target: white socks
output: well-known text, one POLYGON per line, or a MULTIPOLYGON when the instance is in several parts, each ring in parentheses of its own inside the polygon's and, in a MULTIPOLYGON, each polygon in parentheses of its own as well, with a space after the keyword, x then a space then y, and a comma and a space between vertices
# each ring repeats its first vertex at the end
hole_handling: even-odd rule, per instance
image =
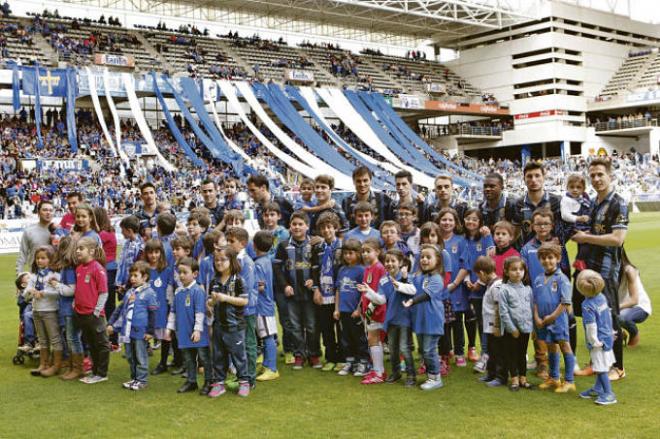
POLYGON ((385 369, 384 368, 384 353, 382 344, 377 344, 379 345, 369 347, 372 361, 373 370, 380 374, 384 373, 385 369))

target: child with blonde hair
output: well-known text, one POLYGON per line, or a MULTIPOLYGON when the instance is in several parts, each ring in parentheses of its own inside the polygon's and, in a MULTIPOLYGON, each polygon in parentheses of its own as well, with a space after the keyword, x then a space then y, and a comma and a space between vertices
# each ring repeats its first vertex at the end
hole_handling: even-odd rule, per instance
POLYGON ((594 386, 580 393, 581 397, 587 399, 596 397, 595 403, 601 405, 609 405, 617 403, 616 397, 612 390, 608 375, 611 365, 615 363, 615 358, 613 352, 613 332, 611 312, 606 299, 602 292, 605 287, 604 281, 600 274, 592 270, 582 270, 577 279, 577 289, 585 298, 582 304, 582 316, 586 340, 589 351, 593 370, 596 375, 596 382, 594 386))

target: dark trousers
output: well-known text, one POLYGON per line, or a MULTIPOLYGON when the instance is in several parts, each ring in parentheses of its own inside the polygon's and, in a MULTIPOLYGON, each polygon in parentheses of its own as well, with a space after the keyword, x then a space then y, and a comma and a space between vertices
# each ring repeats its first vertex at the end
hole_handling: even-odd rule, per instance
POLYGON ((103 377, 107 376, 110 355, 110 346, 106 330, 107 325, 105 317, 97 317, 92 314, 86 315, 82 315, 75 313, 74 318, 75 323, 82 333, 83 338, 89 349, 93 364, 92 374, 103 377))
POLYGON ((245 342, 245 333, 244 329, 240 329, 229 331, 214 323, 213 328, 212 340, 213 344, 213 380, 217 382, 224 382, 226 378, 230 362, 235 366, 237 377, 239 381, 249 382, 249 380, 245 342))
POLYGON ((335 304, 316 305, 316 320, 318 324, 320 335, 322 338, 325 351, 325 358, 327 362, 338 363, 344 363, 345 357, 341 345, 341 327, 338 321, 333 318, 333 313, 335 308, 335 304))
POLYGON ((288 300, 283 292, 277 292, 281 289, 276 288, 274 294, 278 312, 279 321, 282 328, 282 345, 284 353, 292 353, 294 349, 294 343, 292 335, 292 328, 288 308, 288 300))
POLYGON ((510 333, 505 333, 502 338, 503 343, 504 357, 506 369, 511 377, 524 377, 526 374, 526 355, 529 338, 529 333, 520 333, 518 338, 514 338, 510 333))
POLYGON ((340 312, 341 332, 341 344, 346 356, 347 361, 367 363, 369 359, 369 354, 367 341, 364 324, 361 318, 353 318, 349 312, 340 312))
POLYGON ((616 360, 614 366, 620 369, 624 369, 623 358, 623 338, 619 320, 619 302, 618 295, 619 279, 605 278, 605 288, 603 292, 611 309, 612 324, 614 333, 613 352, 616 360))
POLYGON ((466 315, 466 320, 465 324, 468 335, 468 347, 476 347, 476 336, 478 332, 482 353, 488 353, 487 344, 487 339, 483 331, 483 323, 482 308, 483 298, 469 299, 470 304, 470 308, 466 315))
MULTIPOLYGON (((178 347, 178 343, 175 331, 173 332, 171 338, 170 346, 173 352, 173 361, 174 367, 179 368, 183 366, 184 360, 181 351, 178 347)), ((167 356, 169 353, 169 346, 168 351, 165 355, 165 360, 167 360, 167 356)), ((160 349, 163 349, 162 345, 160 349)), ((162 361, 162 356, 161 359, 162 361)))
POLYGON ((294 348, 293 352, 295 356, 310 357, 320 357, 320 351, 318 331, 316 321, 316 305, 310 300, 300 300, 288 299, 288 304, 289 318, 292 330, 292 337, 294 344, 294 348))
POLYGON ((507 373, 504 362, 503 353, 503 338, 494 336, 493 334, 486 334, 488 349, 489 348, 487 366, 487 376, 492 379, 497 379, 502 383, 507 383, 507 373))
POLYGON ((187 373, 187 382, 197 384, 197 379, 198 359, 204 369, 204 373, 205 383, 212 383, 213 369, 211 362, 209 348, 207 347, 201 347, 199 348, 185 348, 181 350, 184 360, 187 373))
MULTIPOLYGON (((116 269, 107 271, 108 297, 104 309, 106 316, 112 316, 112 314, 116 308, 116 287, 115 282, 117 270, 116 269)), ((115 345, 118 344, 118 335, 115 331, 110 337, 110 342, 115 345)))

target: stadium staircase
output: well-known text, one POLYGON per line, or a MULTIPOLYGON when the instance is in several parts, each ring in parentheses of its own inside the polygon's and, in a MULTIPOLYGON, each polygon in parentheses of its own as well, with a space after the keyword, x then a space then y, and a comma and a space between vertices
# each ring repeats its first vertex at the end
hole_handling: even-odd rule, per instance
POLYGON ((622 64, 603 89, 599 96, 616 96, 636 89, 642 87, 648 87, 657 85, 657 75, 660 74, 660 53, 657 51, 651 51, 640 55, 633 55, 626 58, 622 64))
POLYGON ((161 67, 163 71, 174 72, 174 68, 165 57, 156 50, 145 37, 141 32, 133 32, 144 48, 157 62, 161 67))

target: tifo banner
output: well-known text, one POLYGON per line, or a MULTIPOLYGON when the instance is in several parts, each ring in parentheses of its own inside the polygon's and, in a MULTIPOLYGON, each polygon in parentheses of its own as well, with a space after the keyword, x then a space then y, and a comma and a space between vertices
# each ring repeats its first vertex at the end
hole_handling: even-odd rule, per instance
POLYGON ((58 170, 77 171, 81 171, 89 169, 89 161, 82 159, 69 159, 63 160, 49 159, 44 160, 36 160, 36 166, 38 170, 58 170))
POLYGON ((415 95, 409 95, 401 94, 393 100, 395 106, 406 109, 425 109, 424 101, 423 97, 415 95), (398 99, 398 106, 397 104, 398 99))
POLYGON ((291 81, 310 83, 314 82, 314 73, 310 71, 293 69, 285 69, 285 79, 291 81))
POLYGON ((66 97, 67 93, 67 84, 66 69, 50 69, 39 67, 37 76, 37 68, 33 67, 22 67, 23 74, 22 83, 22 90, 23 94, 36 96, 38 91, 41 97, 48 96, 66 97), (37 90, 37 82, 39 85, 39 90, 37 90))
POLYGON ((95 54, 95 64, 100 65, 104 65, 118 67, 135 68, 135 60, 133 56, 129 55, 100 54, 95 54))

